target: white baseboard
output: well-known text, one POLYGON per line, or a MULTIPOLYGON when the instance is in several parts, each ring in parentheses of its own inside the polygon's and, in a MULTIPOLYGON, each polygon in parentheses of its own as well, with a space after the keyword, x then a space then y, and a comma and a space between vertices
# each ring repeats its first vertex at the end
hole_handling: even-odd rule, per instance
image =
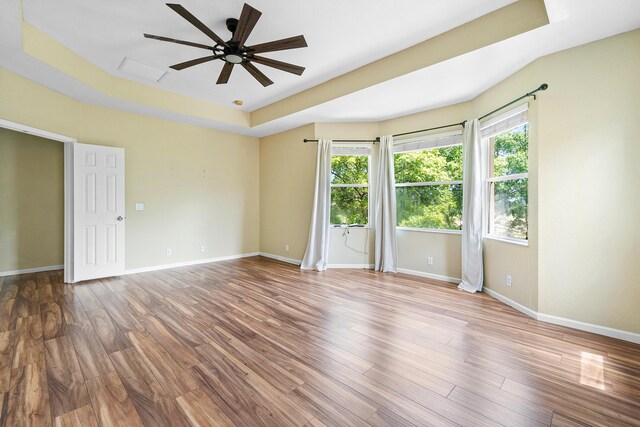
POLYGON ((54 265, 52 266, 48 266, 32 268, 18 270, 6 271, 0 272, 0 277, 17 275, 24 274, 42 272, 46 271, 59 270, 63 269, 65 267, 62 265, 54 265))
POLYGON ((640 344, 640 334, 622 330, 607 327, 578 321, 542 313, 538 313, 537 319, 541 321, 593 333, 640 344))
POLYGON ((488 288, 484 288, 483 292, 513 308, 537 320, 544 322, 558 325, 622 340, 640 344, 640 334, 608 327, 588 323, 538 312, 522 305, 488 288))
POLYGON ((218 262, 237 259, 255 256, 259 256, 259 252, 251 252, 253 253, 248 253, 236 255, 225 256, 213 258, 188 261, 168 264, 160 265, 138 268, 130 269, 126 269, 124 275, 134 274, 155 271, 174 268, 188 266, 218 262))
POLYGON ((461 281, 461 279, 447 276, 430 273, 414 270, 399 268, 397 272, 411 275, 428 278, 436 280, 449 282, 459 284, 461 281))
MULTIPOLYGON (((373 269, 374 265, 372 264, 328 264, 327 267, 329 269, 373 269)), ((260 256, 266 257, 288 263, 296 265, 300 265, 302 261, 300 260, 285 257, 278 255, 262 252, 260 252, 260 256)))
POLYGON ((292 264, 296 265, 300 265, 302 261, 300 260, 284 257, 277 255, 272 254, 263 252, 260 252, 259 255, 265 257, 273 259, 292 264))
POLYGON ((372 269, 374 268, 374 264, 328 264, 327 267, 329 269, 372 269))
POLYGON ((492 297, 517 310, 528 316, 538 320, 538 313, 535 311, 515 301, 500 294, 495 291, 488 288, 484 287, 482 291, 492 297))

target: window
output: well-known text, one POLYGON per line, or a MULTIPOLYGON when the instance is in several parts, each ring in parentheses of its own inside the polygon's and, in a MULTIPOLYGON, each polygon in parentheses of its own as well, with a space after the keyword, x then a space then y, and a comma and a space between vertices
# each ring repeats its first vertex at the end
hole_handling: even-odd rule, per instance
POLYGON ((331 205, 330 224, 335 225, 357 225, 364 226, 368 225, 369 213, 369 158, 370 148, 352 147, 336 147, 332 158, 331 171, 331 205))
POLYGON ((399 227, 426 229, 460 230, 462 225, 462 149, 460 132, 436 135, 426 138, 401 142, 395 147, 394 163, 396 187, 397 223, 399 227))
POLYGON ((488 150, 488 172, 486 181, 488 201, 488 218, 487 231, 488 235, 497 237, 521 240, 528 240, 528 154, 529 128, 526 108, 510 112, 498 119, 482 129, 483 142, 488 150))

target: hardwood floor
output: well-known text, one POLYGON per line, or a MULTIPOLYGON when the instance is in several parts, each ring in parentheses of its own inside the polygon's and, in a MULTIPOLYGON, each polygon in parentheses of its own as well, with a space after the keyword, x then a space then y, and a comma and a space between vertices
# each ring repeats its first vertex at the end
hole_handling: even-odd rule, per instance
POLYGON ((334 270, 327 272, 301 272, 297 267, 257 257, 240 260, 98 280, 72 286, 63 284, 61 271, 0 278, 0 424, 4 426, 447 426, 582 426, 640 425, 640 346, 533 320, 483 294, 473 295, 458 291, 454 285, 403 275, 383 274, 361 270, 334 270))

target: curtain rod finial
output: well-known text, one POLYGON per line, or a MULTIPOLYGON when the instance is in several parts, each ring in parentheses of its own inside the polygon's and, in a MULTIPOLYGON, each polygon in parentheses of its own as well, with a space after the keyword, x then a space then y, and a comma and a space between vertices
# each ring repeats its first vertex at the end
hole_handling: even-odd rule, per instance
POLYGON ((548 88, 548 84, 544 83, 539 87, 539 90, 543 90, 543 91, 547 89, 548 88))

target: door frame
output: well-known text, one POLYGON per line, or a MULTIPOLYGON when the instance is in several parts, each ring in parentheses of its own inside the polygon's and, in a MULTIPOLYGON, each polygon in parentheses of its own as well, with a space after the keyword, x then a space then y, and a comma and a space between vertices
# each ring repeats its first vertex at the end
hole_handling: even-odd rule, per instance
POLYGON ((6 120, 0 119, 0 127, 64 143, 64 283, 74 283, 74 237, 73 233, 74 225, 74 184, 73 180, 75 143, 77 143, 77 139, 63 135, 47 131, 26 125, 6 120))

